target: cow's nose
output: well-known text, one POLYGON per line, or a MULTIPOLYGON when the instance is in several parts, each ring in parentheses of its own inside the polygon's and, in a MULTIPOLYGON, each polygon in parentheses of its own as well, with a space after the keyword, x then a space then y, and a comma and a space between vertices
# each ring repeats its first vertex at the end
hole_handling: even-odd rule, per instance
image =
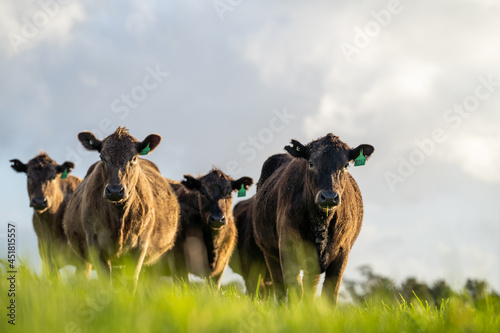
POLYGON ((340 203, 340 196, 338 193, 331 191, 322 191, 318 194, 317 199, 317 204, 321 207, 334 207, 339 205, 340 203))
POLYGON ((44 197, 34 197, 31 202, 30 205, 32 207, 37 210, 41 210, 47 208, 48 204, 47 199, 44 197))
POLYGON ((123 199, 124 199, 124 193, 125 195, 124 187, 121 185, 108 185, 105 190, 105 195, 108 200, 113 201, 119 201, 123 199))
POLYGON ((225 225, 226 221, 226 219, 224 215, 222 214, 216 214, 218 215, 211 214, 208 220, 209 224, 212 229, 218 229, 225 225))

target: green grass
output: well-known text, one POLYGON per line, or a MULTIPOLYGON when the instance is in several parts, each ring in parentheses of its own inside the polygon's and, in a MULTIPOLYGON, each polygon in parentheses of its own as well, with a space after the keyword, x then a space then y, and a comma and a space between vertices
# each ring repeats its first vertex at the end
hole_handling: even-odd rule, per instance
POLYGON ((304 302, 297 305, 277 305, 272 300, 262 301, 238 293, 235 289, 217 290, 210 285, 176 284, 163 283, 145 278, 140 281, 136 295, 131 295, 131 286, 120 286, 117 282, 112 288, 96 280, 82 281, 71 279, 65 282, 36 275, 31 269, 23 266, 18 270, 16 292, 16 327, 8 325, 5 308, 10 300, 7 296, 8 282, 2 269, 0 305, 3 309, 0 332, 196 332, 261 332, 265 331, 292 332, 488 332, 500 332, 500 305, 497 299, 487 299, 478 305, 464 297, 458 297, 442 303, 440 307, 432 307, 416 298, 414 302, 400 301, 390 305, 384 302, 368 301, 361 305, 341 304, 336 308, 320 299, 315 302, 304 302))

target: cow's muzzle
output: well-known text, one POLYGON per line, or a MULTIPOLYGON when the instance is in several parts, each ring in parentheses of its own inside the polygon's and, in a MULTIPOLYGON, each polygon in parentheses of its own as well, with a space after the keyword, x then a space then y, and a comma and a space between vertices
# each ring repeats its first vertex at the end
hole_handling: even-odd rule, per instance
POLYGON ((123 200, 127 198, 127 194, 123 186, 121 185, 107 185, 105 189, 105 198, 113 202, 118 202, 123 200))
POLYGON ((218 215, 211 214, 208 219, 209 226, 214 230, 217 230, 224 226, 226 223, 226 217, 222 214, 216 214, 218 215))
POLYGON ((30 205, 30 207, 34 208, 37 211, 41 211, 45 210, 48 206, 48 200, 44 197, 35 197, 31 200, 30 205))
POLYGON ((340 205, 341 199, 340 194, 330 190, 323 190, 318 192, 316 196, 316 204, 322 208, 333 207, 340 205))

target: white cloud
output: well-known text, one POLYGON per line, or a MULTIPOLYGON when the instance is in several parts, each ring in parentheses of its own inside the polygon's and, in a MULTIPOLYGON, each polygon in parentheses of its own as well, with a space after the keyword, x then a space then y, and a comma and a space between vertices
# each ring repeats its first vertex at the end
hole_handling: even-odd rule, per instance
POLYGON ((450 144, 454 152, 449 158, 450 162, 454 163, 460 167, 464 172, 477 179, 487 182, 500 182, 500 153, 500 134, 488 136, 462 135, 450 144))
POLYGON ((62 45, 66 43, 70 40, 73 27, 78 23, 83 22, 86 17, 82 4, 76 1, 73 1, 66 4, 60 4, 56 1, 49 1, 45 2, 41 1, 18 1, 14 2, 3 2, 0 6, 0 25, 6 36, 0 40, 1 49, 6 55, 13 56, 19 53, 36 47, 42 43, 47 42, 58 45, 62 45))

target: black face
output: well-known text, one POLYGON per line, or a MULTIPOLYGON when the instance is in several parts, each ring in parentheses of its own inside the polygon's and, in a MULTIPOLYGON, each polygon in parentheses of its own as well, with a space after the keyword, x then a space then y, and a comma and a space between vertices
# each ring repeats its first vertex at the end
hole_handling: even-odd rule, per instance
POLYGON ((62 196, 59 179, 65 169, 69 174, 74 166, 73 162, 66 162, 62 165, 58 165, 47 154, 40 154, 25 164, 16 159, 9 161, 13 163, 11 167, 18 172, 23 172, 27 174, 27 184, 30 201, 30 207, 34 208, 38 213, 42 213, 51 208, 51 204, 58 201, 58 197, 62 196))
POLYGON ((142 142, 140 142, 130 135, 125 128, 118 128, 117 131, 102 141, 98 140, 91 132, 83 132, 79 134, 79 139, 86 149, 100 152, 101 166, 105 174, 104 181, 105 183, 103 197, 113 203, 121 203, 128 199, 130 192, 137 184, 139 172, 138 162, 140 154, 145 155, 156 148, 162 138, 155 134, 150 135, 142 142))
POLYGON ((307 182, 308 186, 315 198, 315 202, 319 207, 324 209, 337 207, 341 202, 341 197, 345 183, 346 176, 349 165, 348 152, 341 150, 336 150, 329 147, 323 151, 314 153, 308 158, 307 175, 308 179, 307 182))
POLYGON ((206 222, 211 229, 218 230, 226 225, 228 217, 232 215, 232 195, 233 191, 240 190, 242 185, 246 190, 253 184, 253 180, 248 177, 243 177, 235 181, 216 168, 206 175, 197 179, 189 175, 185 175, 182 184, 187 188, 198 193, 200 213, 202 220, 206 222))
POLYGON ((328 135, 320 139, 314 141, 305 146, 296 140, 292 140, 292 145, 284 148, 293 156, 305 160, 306 166, 306 186, 309 190, 318 208, 323 210, 334 209, 340 205, 342 201, 342 196, 347 179, 347 170, 351 162, 362 153, 366 159, 373 153, 374 149, 371 145, 361 145, 356 148, 352 149, 332 134, 328 135))

